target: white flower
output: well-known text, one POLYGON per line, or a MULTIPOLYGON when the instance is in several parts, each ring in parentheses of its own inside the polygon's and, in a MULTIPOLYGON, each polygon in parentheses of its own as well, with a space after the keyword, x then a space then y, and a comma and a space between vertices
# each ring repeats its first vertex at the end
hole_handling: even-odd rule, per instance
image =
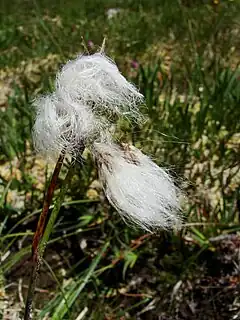
POLYGON ((113 129, 111 122, 115 119, 110 115, 115 114, 120 116, 124 116, 132 120, 140 120, 142 117, 138 110, 138 105, 142 102, 143 97, 133 85, 131 84, 122 76, 117 67, 112 61, 101 53, 97 53, 92 55, 80 56, 76 59, 67 63, 56 77, 56 89, 53 93, 35 100, 36 114, 36 118, 33 130, 33 138, 36 149, 44 154, 53 158, 60 153, 68 153, 75 157, 81 144, 91 144, 95 138, 107 136, 113 129))
POLYGON ((122 216, 132 222, 149 231, 159 227, 166 229, 180 224, 179 212, 180 210, 178 189, 174 184, 173 180, 166 170, 157 166, 153 161, 134 146, 124 145, 120 147, 112 143, 100 143, 94 143, 93 151, 97 164, 99 172, 99 177, 103 185, 105 193, 109 201, 122 216))
POLYGON ((119 8, 111 8, 107 10, 106 15, 107 13, 107 18, 110 19, 111 19, 121 12, 123 10, 119 8))
POLYGON ((90 106, 97 114, 105 112, 107 115, 116 114, 132 119, 130 120, 140 120, 142 117, 138 110, 139 104, 143 102, 144 97, 136 88, 133 84, 129 83, 121 74, 115 63, 112 60, 101 53, 96 53, 92 55, 81 55, 74 60, 68 62, 57 76, 56 85, 56 93, 64 100, 79 103, 90 106))
POLYGON ((138 108, 143 99, 139 91, 122 76, 114 62, 101 53, 86 56, 83 55, 65 65, 57 76, 55 92, 35 100, 36 116, 33 132, 34 143, 37 150, 50 157, 55 158, 59 153, 71 155, 75 157, 83 146, 89 146, 94 155, 98 166, 100 178, 103 184, 106 195, 111 204, 119 211, 123 218, 127 218, 132 222, 150 231, 156 227, 168 228, 179 224, 179 199, 178 190, 167 171, 157 166, 153 161, 134 146, 124 145, 120 147, 111 141, 115 126, 112 115, 123 116, 131 120, 141 120, 142 116, 138 108))
POLYGON ((67 153, 73 156, 77 154, 79 149, 86 140, 92 138, 100 129, 100 124, 95 117, 89 108, 79 103, 72 102, 71 104, 58 98, 55 94, 52 94, 47 96, 38 98, 34 103, 36 110, 36 118, 33 130, 33 138, 36 150, 53 158, 60 153, 67 153))

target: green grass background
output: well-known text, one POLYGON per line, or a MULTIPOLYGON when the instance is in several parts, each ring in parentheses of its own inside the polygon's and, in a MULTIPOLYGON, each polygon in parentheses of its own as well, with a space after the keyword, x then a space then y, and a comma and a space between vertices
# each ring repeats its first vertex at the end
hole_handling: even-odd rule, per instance
POLYGON ((52 90, 55 73, 63 63, 88 49, 90 53, 97 51, 106 37, 106 53, 116 61, 122 73, 139 87, 146 98, 146 106, 143 110, 149 120, 141 127, 130 127, 128 123, 119 123, 117 140, 133 143, 154 158, 156 162, 172 170, 185 192, 183 210, 185 225, 180 232, 159 232, 153 235, 129 228, 106 202, 98 185, 96 169, 90 156, 86 152, 83 169, 77 168, 47 250, 36 294, 35 319, 239 319, 238 267, 240 201, 239 197, 240 121, 240 1, 147 0, 137 1, 90 0, 78 1, 5 1, 1 3, 0 36, 1 49, 0 60, 0 235, 0 316, 4 319, 19 319, 23 310, 30 267, 29 257, 31 240, 42 204, 45 188, 51 174, 52 164, 41 159, 33 151, 31 137, 33 114, 31 102, 37 94, 52 90), (113 18, 108 17, 109 9, 118 9, 113 18), (226 239, 219 244, 219 235, 226 239))

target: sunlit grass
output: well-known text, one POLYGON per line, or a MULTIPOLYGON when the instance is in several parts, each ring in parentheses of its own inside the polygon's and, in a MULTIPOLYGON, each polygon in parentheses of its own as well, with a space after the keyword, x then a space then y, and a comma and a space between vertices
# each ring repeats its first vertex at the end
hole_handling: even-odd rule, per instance
MULTIPOLYGON (((217 269, 214 263, 215 255, 221 255, 218 242, 214 241, 220 235, 233 237, 239 235, 239 175, 240 109, 240 86, 239 55, 236 48, 239 43, 239 5, 237 1, 221 1, 214 5, 211 1, 206 5, 184 1, 184 5, 178 1, 169 7, 169 1, 162 1, 157 6, 155 1, 142 1, 139 5, 134 1, 119 2, 105 0, 103 5, 95 1, 82 1, 80 9, 78 1, 60 2, 51 1, 23 2, 21 6, 14 0, 10 7, 6 1, 2 5, 3 17, 0 30, 1 47, 0 142, 0 258, 0 303, 4 303, 2 314, 6 316, 7 308, 18 313, 21 294, 25 297, 29 265, 28 260, 32 235, 42 203, 43 193, 51 172, 52 164, 46 169, 46 163, 33 154, 31 142, 32 110, 31 101, 35 95, 51 89, 53 76, 59 65, 83 50, 81 35, 87 44, 90 39, 93 43, 88 48, 92 53, 102 42, 103 37, 107 36, 107 52, 116 59, 123 73, 139 86, 146 99, 147 107, 143 110, 149 118, 142 128, 130 127, 128 123, 119 123, 117 138, 121 140, 125 136, 143 150, 151 154, 154 159, 176 173, 176 180, 184 186, 185 198, 183 209, 186 226, 179 232, 150 235, 128 228, 104 199, 99 187, 93 162, 88 153, 84 155, 84 171, 77 170, 72 181, 50 240, 37 295, 36 313, 40 319, 81 319, 143 319, 145 315, 167 315, 175 320, 176 310, 184 305, 186 299, 190 299, 185 290, 189 286, 197 287, 197 279, 209 275, 206 265, 214 265, 213 274, 217 269), (107 11, 111 8, 121 9, 112 19, 107 19, 107 11), (18 288, 10 287, 17 282, 18 288), (139 64, 130 64, 134 60, 139 64)), ((203 319, 204 309, 200 307, 198 319, 203 319)), ((232 264, 237 263, 237 256, 231 253, 232 264)), ((233 270, 231 281, 234 290, 235 274, 233 270)), ((215 309, 209 301, 207 308, 210 312, 215 309)), ((218 305, 218 298, 213 295, 213 301, 218 305)))

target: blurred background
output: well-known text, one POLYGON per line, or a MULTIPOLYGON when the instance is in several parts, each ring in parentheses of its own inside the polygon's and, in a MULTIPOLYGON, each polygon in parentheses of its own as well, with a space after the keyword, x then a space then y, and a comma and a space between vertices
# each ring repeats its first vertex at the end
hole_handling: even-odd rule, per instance
MULTIPOLYGON (((37 288, 34 312, 36 319, 94 319, 98 320, 135 319, 173 320, 178 319, 240 319, 240 192, 239 188, 240 178, 240 1, 214 0, 81 0, 20 0, 1 0, 0 37, 1 46, 0 63, 0 309, 0 319, 21 319, 30 271, 30 254, 31 242, 41 208, 44 195, 54 165, 35 154, 32 146, 31 133, 34 111, 30 103, 36 95, 53 90, 55 74, 60 66, 80 53, 97 51, 106 37, 106 53, 113 58, 126 78, 136 84, 145 96, 147 107, 142 108, 149 120, 140 128, 121 121, 116 137, 119 141, 132 143, 148 154, 159 164, 171 169, 186 195, 183 211, 185 224, 181 231, 149 233, 128 227, 106 201, 99 183, 95 166, 89 154, 85 153, 83 167, 77 169, 67 194, 47 249, 37 288)), ((59 186, 67 168, 66 163, 59 180, 59 186)))

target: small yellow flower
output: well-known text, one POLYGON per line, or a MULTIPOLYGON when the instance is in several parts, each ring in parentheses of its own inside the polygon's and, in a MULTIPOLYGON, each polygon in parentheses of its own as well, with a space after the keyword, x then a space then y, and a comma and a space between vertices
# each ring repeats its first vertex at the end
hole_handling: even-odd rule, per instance
POLYGON ((99 198, 99 196, 98 192, 94 189, 88 189, 87 193, 86 194, 87 198, 91 199, 89 200, 94 200, 99 198))

